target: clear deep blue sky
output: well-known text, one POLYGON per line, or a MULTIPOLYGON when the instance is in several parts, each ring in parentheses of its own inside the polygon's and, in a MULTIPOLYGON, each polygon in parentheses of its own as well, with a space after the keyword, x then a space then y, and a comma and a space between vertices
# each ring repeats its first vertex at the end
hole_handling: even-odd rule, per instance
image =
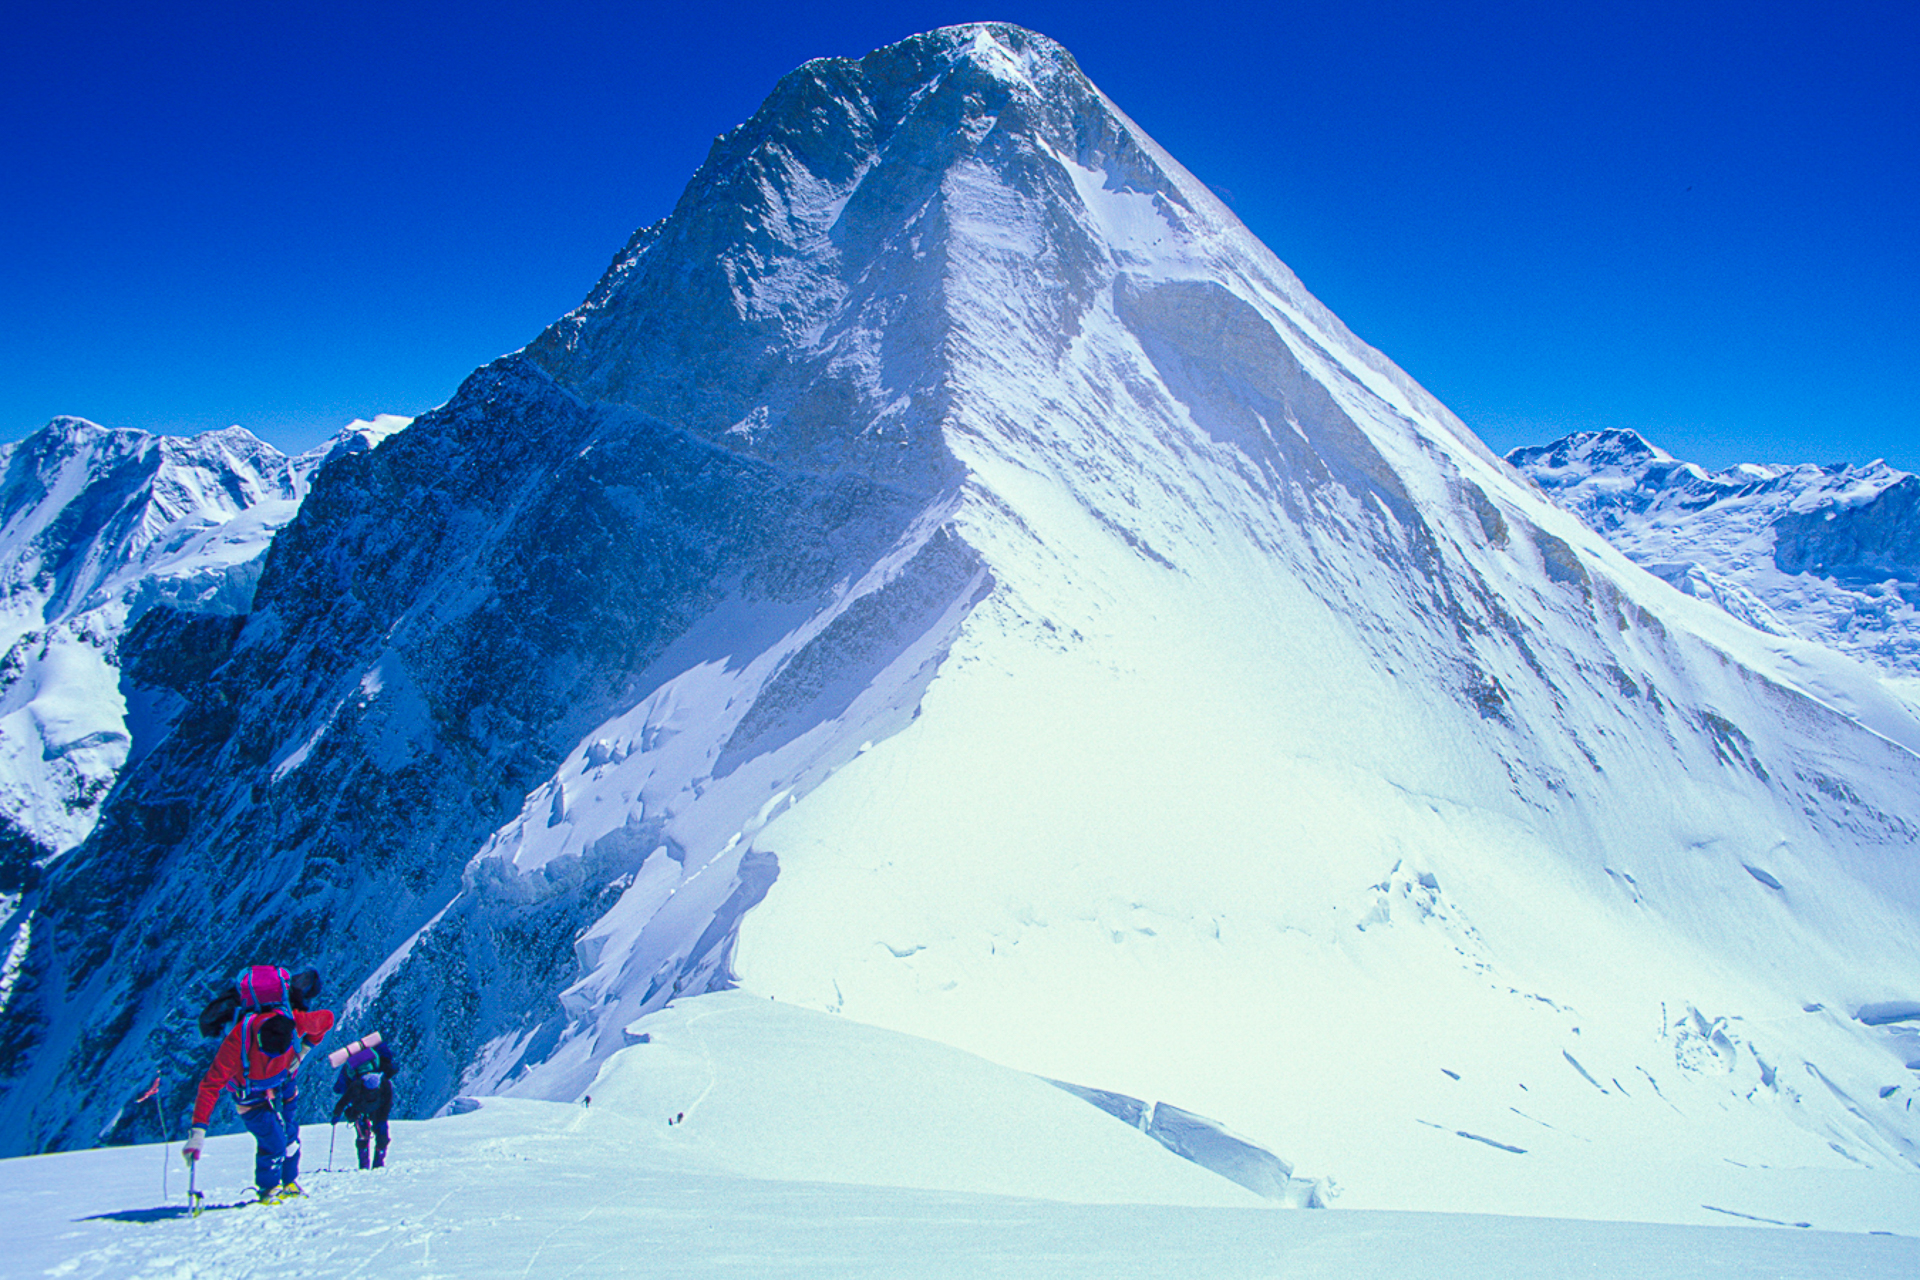
POLYGON ((1582 428, 1635 427, 1677 455, 1703 462, 1888 460, 1920 470, 1920 6, 1899 2, 1342 3, 895 3, 683 5, 650 3, 90 4, 16 6, 1 44, 0 439, 18 439, 58 412, 151 431, 192 432, 237 422, 287 449, 310 446, 355 416, 420 412, 444 400, 473 367, 524 342, 582 297, 632 229, 666 214, 715 135, 747 117, 780 75, 811 56, 858 54, 918 30, 979 18, 1012 20, 1054 36, 1125 110, 1226 199, 1322 300, 1503 450, 1582 428))

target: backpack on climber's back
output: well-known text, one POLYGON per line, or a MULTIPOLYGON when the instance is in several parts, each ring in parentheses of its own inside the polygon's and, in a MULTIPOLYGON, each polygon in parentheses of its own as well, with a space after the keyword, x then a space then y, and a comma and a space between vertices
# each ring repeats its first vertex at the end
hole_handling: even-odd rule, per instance
POLYGON ((276 1011, 289 1013, 296 1009, 306 1009, 313 997, 319 995, 320 983, 318 971, 306 970, 296 975, 283 968, 256 964, 244 970, 205 1007, 198 1018, 203 1035, 215 1038, 224 1034, 238 1016, 276 1011))
POLYGON ((247 1012, 262 1012, 272 1009, 291 1009, 291 976, 286 969, 264 965, 254 965, 241 972, 234 981, 234 987, 241 1009, 247 1012))

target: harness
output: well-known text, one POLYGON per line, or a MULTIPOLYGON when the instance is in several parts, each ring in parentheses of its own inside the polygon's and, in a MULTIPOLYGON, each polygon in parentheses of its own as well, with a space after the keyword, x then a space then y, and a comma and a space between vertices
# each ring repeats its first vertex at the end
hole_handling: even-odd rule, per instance
MULTIPOLYGON (((252 1107, 271 1102, 273 1091, 284 1088, 291 1079, 299 1056, 291 1047, 283 1054, 288 1060, 281 1069, 268 1075, 257 1077, 253 1074, 255 1052, 267 1057, 257 1046, 257 1033, 260 1025, 278 1014, 274 1011, 247 1015, 242 1024, 242 1059, 239 1079, 234 1085, 237 1104, 244 1107, 252 1107)), ((267 1058, 269 1064, 275 1059, 267 1058)))

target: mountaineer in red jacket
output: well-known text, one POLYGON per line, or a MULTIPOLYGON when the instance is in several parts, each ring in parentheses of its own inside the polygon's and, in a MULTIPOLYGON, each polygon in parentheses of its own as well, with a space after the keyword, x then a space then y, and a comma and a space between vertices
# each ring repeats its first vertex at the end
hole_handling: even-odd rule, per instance
POLYGON ((299 1166, 298 1067, 307 1050, 318 1044, 334 1023, 333 1013, 304 1007, 319 990, 318 974, 308 971, 290 979, 285 970, 256 965, 240 976, 226 1016, 240 1015, 226 1035, 198 1089, 190 1136, 182 1152, 190 1162, 201 1158, 208 1123, 222 1092, 232 1088, 241 1120, 256 1139, 255 1181, 261 1201, 274 1202, 304 1194, 296 1182, 299 1166))

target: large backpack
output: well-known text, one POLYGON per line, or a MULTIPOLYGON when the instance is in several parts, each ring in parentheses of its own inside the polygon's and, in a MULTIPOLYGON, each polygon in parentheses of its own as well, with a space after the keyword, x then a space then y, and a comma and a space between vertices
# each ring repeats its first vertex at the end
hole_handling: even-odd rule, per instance
POLYGON ((233 1024, 236 1017, 256 1013, 304 1009, 321 988, 317 971, 307 970, 293 976, 284 968, 256 964, 244 970, 205 1007, 199 1017, 200 1030, 209 1038, 223 1035, 233 1024))
POLYGON ((234 980, 234 989, 238 999, 238 1010, 248 1013, 264 1012, 276 1009, 290 1012, 292 978, 287 970, 273 966, 255 965, 241 972, 234 980))

